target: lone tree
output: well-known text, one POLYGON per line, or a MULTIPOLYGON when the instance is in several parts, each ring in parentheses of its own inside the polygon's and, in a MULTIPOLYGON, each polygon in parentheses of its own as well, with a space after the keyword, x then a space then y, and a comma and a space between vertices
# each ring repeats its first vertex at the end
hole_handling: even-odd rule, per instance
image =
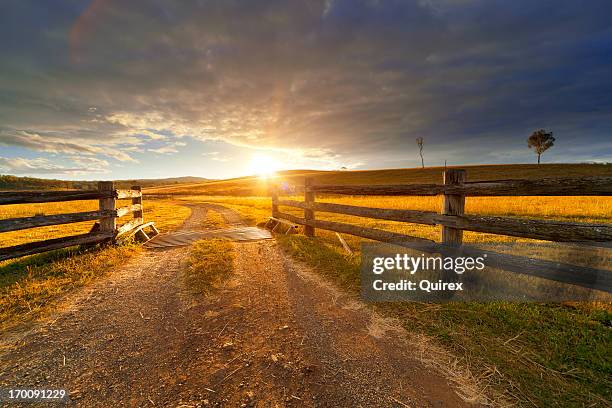
POLYGON ((543 129, 539 129, 541 130, 534 131, 528 139, 528 147, 534 149, 537 155, 537 163, 540 164, 540 158, 542 154, 547 150, 554 145, 555 139, 552 132, 547 132, 543 129))
POLYGON ((419 152, 422 164, 422 168, 424 168, 423 151, 423 138, 421 137, 417 137, 416 140, 417 145, 419 148, 419 152))

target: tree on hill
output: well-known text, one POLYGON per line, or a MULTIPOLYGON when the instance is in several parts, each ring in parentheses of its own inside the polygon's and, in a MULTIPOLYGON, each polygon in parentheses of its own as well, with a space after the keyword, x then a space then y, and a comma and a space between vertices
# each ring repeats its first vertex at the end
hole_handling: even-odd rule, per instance
POLYGON ((417 145, 419 148, 419 152, 422 164, 422 168, 424 168, 423 149, 423 138, 421 137, 417 137, 416 140, 417 145))
POLYGON ((528 147, 532 149, 536 152, 537 156, 537 163, 540 164, 540 158, 542 154, 547 150, 554 145, 555 139, 552 132, 547 132, 543 129, 539 129, 541 130, 534 131, 528 139, 528 147))

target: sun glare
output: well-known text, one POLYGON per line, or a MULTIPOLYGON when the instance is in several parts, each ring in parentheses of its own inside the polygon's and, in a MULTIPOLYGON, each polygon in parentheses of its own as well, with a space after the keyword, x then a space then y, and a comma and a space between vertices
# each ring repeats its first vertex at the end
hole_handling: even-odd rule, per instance
POLYGON ((280 164, 276 160, 269 156, 263 155, 253 155, 251 161, 249 168, 249 173, 256 175, 262 178, 267 178, 274 175, 280 168, 280 164))

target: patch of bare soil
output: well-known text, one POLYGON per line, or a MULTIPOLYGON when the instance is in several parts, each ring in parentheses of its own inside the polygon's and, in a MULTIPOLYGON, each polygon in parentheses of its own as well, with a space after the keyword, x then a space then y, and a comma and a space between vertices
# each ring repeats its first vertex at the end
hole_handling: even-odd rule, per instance
MULTIPOLYGON (((70 394, 70 405, 87 407, 138 406, 200 407, 205 406, 242 407, 446 407, 472 406, 440 371, 422 362, 423 348, 416 345, 394 322, 379 318, 358 301, 345 296, 306 267, 297 263, 283 253, 272 240, 235 244, 236 256, 233 277, 209 297, 193 297, 181 283, 181 266, 190 249, 185 247, 146 252, 132 259, 126 266, 67 300, 66 309, 52 320, 28 332, 1 335, 0 387, 65 388, 70 394)), ((239 216, 230 210, 203 206, 193 207, 192 217, 182 227, 187 230, 197 229, 208 208, 220 211, 231 225, 240 225, 239 216)))

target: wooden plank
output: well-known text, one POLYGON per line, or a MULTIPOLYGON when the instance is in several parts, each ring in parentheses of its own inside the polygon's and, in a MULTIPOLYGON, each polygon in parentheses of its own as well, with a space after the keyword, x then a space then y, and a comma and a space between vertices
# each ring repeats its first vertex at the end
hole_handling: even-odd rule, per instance
MULTIPOLYGON (((405 222, 430 225, 436 225, 435 217, 440 214, 432 212, 409 210, 387 209, 364 207, 330 203, 315 202, 312 208, 317 211, 336 213, 355 216, 393 221, 405 222)), ((308 208, 307 204, 303 202, 291 200, 279 200, 279 206, 288 206, 302 208, 308 208)))
POLYGON ((131 190, 133 189, 128 190, 124 189, 117 189, 115 193, 115 198, 118 199, 124 199, 141 197, 142 196, 142 192, 137 190, 131 190))
POLYGON ((606 224, 573 223, 549 220, 540 220, 516 218, 472 215, 454 216, 437 215, 433 218, 436 223, 446 226, 465 230, 534 239, 560 242, 593 243, 601 242, 606 244, 612 241, 612 225, 606 224))
POLYGON ((132 205, 121 207, 115 210, 115 217, 121 217, 132 212, 142 211, 142 205, 140 204, 132 204, 132 205))
POLYGON ((60 214, 17 218, 0 220, 0 233, 4 232, 20 230, 38 227, 72 223, 96 220, 102 217, 111 215, 113 215, 107 212, 98 210, 94 211, 66 214, 60 214))
POLYGON ((133 192, 134 191, 140 192, 140 195, 137 197, 133 197, 132 200, 132 208, 135 208, 133 218, 139 220, 140 224, 144 222, 144 218, 143 216, 144 212, 142 194, 142 190, 140 186, 132 186, 131 188, 133 192))
POLYGON ((112 235, 99 233, 94 234, 85 234, 59 238, 36 242, 19 245, 10 247, 0 248, 0 261, 49 251, 74 246, 91 244, 103 242, 112 239, 112 235))
MULTIPOLYGON (((422 238, 376 229, 351 225, 349 224, 328 221, 318 220, 307 221, 314 227, 361 237, 378 241, 391 243, 407 241, 429 243, 433 243, 433 241, 422 238)), ((306 219, 280 212, 279 217, 301 225, 307 225, 306 219)))
POLYGON ((115 236, 118 237, 144 224, 141 223, 140 220, 136 219, 132 219, 124 224, 120 227, 116 229, 116 232, 115 236))
POLYGON ((271 191, 270 191, 272 203, 272 217, 277 217, 278 211, 279 213, 278 204, 279 201, 278 196, 278 186, 275 184, 271 186, 271 191))
MULTIPOLYGON (((487 265, 511 272, 552 280, 559 282, 612 293, 612 273, 609 271, 562 263, 493 252, 463 246, 459 248, 451 247, 420 238, 369 228, 358 227, 351 225, 319 220, 314 220, 315 227, 356 236, 382 242, 386 242, 429 253, 438 253, 448 256, 480 256, 487 255, 487 265)), ((304 226, 306 220, 290 214, 280 213, 279 217, 304 226)))
MULTIPOLYGON (((442 214, 445 215, 459 216, 464 214, 465 202, 465 196, 456 194, 445 194, 443 197, 443 203, 442 214)), ((446 245, 453 246, 461 246, 463 239, 463 231, 464 230, 444 225, 441 230, 441 242, 446 245)), ((461 169, 449 169, 444 171, 443 176, 444 186, 454 186, 463 184, 466 180, 466 171, 461 169)))
POLYGON ((309 187, 310 191, 329 194, 354 195, 380 195, 399 196, 403 195, 430 196, 442 194, 450 194, 470 196, 612 196, 612 177, 581 177, 579 178, 546 178, 538 180, 505 180, 478 182, 469 182, 458 185, 418 184, 392 185, 318 185, 309 187))
POLYGON ((270 217, 269 220, 272 220, 278 223, 282 223, 293 228, 298 226, 295 224, 283 219, 274 217, 270 217))
POLYGON ((305 177, 304 182, 305 188, 304 197, 304 201, 308 207, 304 209, 304 219, 306 220, 306 224, 304 228, 304 234, 308 237, 315 237, 315 230, 314 226, 309 222, 315 220, 315 214, 311 207, 315 201, 315 192, 309 191, 307 188, 313 184, 313 179, 310 177, 305 177))
MULTIPOLYGON (((116 201, 114 187, 114 183, 111 181, 100 181, 98 184, 98 189, 101 193, 106 194, 111 194, 111 197, 103 198, 99 199, 99 208, 101 211, 112 212, 114 213, 116 209, 116 201)), ((100 232, 104 234, 114 234, 117 226, 116 221, 114 214, 100 219, 100 232)))
POLYGON ((77 191, 26 191, 0 192, 0 205, 11 204, 41 203, 50 202, 57 202, 81 200, 90 200, 110 197, 113 192, 101 192, 97 190, 81 190, 77 191))
MULTIPOLYGON (((502 254, 464 246, 459 248, 447 246, 423 239, 385 231, 320 220, 312 222, 319 228, 361 237, 377 241, 386 242, 428 253, 439 253, 445 256, 471 256, 475 257, 487 255, 487 266, 515 273, 523 274, 597 290, 612 293, 612 273, 609 271, 556 262, 506 254, 502 254)), ((305 225, 305 219, 281 212, 278 216, 300 225, 305 225)))
POLYGON ((353 255, 353 252, 350 247, 343 238, 337 231, 336 233, 335 233, 339 241, 340 242, 344 249, 348 254, 353 255))
POLYGON ((150 237, 146 234, 142 228, 138 228, 135 234, 134 233, 135 238, 139 240, 141 242, 146 242, 150 240, 150 237))
POLYGON ((605 292, 612 293, 612 272, 605 270, 600 270, 592 268, 557 262, 507 254, 503 254, 489 251, 483 251, 477 248, 469 247, 462 247, 459 254, 462 256, 471 256, 475 257, 487 255, 486 265, 490 267, 510 272, 527 275, 568 284, 574 285, 605 292))
MULTIPOLYGON (((447 216, 432 212, 376 208, 316 202, 313 206, 316 211, 328 212, 369 218, 429 225, 440 225, 478 232, 560 242, 606 242, 612 241, 612 225, 605 224, 572 223, 558 221, 472 215, 454 216, 447 216)), ((308 207, 304 202, 291 200, 279 200, 278 205, 302 208, 308 207)))
POLYGON ((444 192, 444 187, 436 184, 407 184, 405 185, 317 185, 309 187, 309 190, 319 193, 329 194, 350 195, 374 195, 397 196, 409 195, 422 196, 435 196, 444 192))
POLYGON ((145 228, 150 227, 154 230, 156 236, 159 233, 155 227, 152 221, 145 223, 141 224, 137 224, 135 219, 130 221, 123 226, 119 228, 118 233, 115 237, 116 242, 121 243, 145 228))

